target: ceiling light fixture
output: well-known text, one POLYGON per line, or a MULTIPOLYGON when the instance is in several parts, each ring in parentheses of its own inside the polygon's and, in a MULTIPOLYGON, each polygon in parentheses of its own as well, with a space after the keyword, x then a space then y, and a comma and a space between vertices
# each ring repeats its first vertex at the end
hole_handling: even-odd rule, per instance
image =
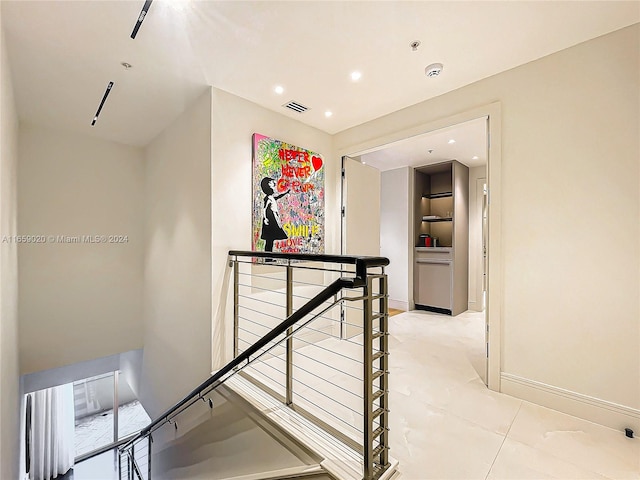
POLYGON ((447 142, 450 144, 454 144, 456 141, 453 139, 451 139, 447 142))
POLYGON ((281 86, 279 85, 275 87, 274 90, 276 94, 281 95, 284 93, 284 88, 281 86))
POLYGON ((443 65, 440 63, 435 63, 428 65, 425 69, 425 75, 429 77, 433 77, 437 76, 441 73, 443 69, 443 65))
POLYGON ((143 6, 135 25, 133 30, 131 34, 131 39, 135 39, 138 32, 147 14, 151 4, 153 0, 146 0, 143 6))
POLYGON ((474 156, 473 155, 472 160, 477 160, 480 158, 478 156, 474 156))
POLYGON ((96 113, 91 123, 91 126, 94 126, 96 123, 103 107, 110 92, 114 84, 114 82, 109 82, 102 99, 100 103, 96 113))
POLYGON ((414 40, 416 41, 411 42, 410 46, 412 50, 413 51, 417 51, 417 50, 421 43, 419 40, 414 40))
POLYGON ((362 75, 360 72, 356 71, 355 71, 351 73, 351 78, 353 82, 360 80, 360 79, 362 75))
POLYGON ((327 118, 332 116, 334 114, 330 111, 326 111, 325 113, 325 117, 327 117, 327 118))

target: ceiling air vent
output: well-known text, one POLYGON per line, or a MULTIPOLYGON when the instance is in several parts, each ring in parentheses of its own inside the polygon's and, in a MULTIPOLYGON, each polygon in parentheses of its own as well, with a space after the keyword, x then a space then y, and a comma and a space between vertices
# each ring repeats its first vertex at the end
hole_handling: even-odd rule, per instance
POLYGON ((283 105, 284 107, 294 111, 298 113, 303 113, 308 110, 309 110, 309 107, 307 107, 295 101, 291 101, 288 103, 283 105))

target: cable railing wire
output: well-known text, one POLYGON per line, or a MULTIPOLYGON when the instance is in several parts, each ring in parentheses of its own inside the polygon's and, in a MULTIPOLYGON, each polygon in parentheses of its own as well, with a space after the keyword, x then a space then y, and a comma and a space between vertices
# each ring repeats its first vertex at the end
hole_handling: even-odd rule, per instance
POLYGON ((307 340, 300 338, 296 338, 297 341, 300 341, 306 344, 327 352, 328 352, 346 359, 357 363, 362 363, 362 360, 352 358, 348 356, 334 351, 324 347, 322 347, 315 343, 307 341, 307 340))
POLYGON ((355 376, 343 370, 340 370, 336 367, 331 365, 324 362, 321 362, 314 358, 306 355, 298 351, 296 351, 296 355, 299 355, 303 357, 316 362, 320 365, 328 366, 330 367, 334 370, 341 371, 341 373, 358 380, 362 383, 363 379, 364 378, 355 376))
MULTIPOLYGON (((281 356, 282 355, 277 355, 271 352, 272 349, 279 346, 283 348, 284 347, 278 344, 282 342, 279 342, 279 343, 269 347, 270 348, 266 350, 262 350, 262 353, 272 356, 273 358, 277 358, 282 360, 285 361, 281 356)), ((248 345, 252 345, 252 343, 244 339, 240 338, 238 339, 244 343, 247 343, 248 345)))
MULTIPOLYGON (((362 413, 357 411, 335 399, 323 392, 318 390, 311 386, 299 380, 296 381, 301 384, 307 387, 308 389, 313 391, 333 402, 337 404, 341 407, 346 409, 361 417, 365 417, 362 413)), ((297 393, 296 396, 304 398, 308 401, 310 401, 309 399, 304 397, 299 393, 297 393)), ((332 415, 337 418, 340 417, 334 412, 332 415)))
POLYGON ((299 393, 295 396, 305 400, 319 409, 330 415, 331 418, 337 420, 360 433, 363 431, 358 427, 355 426, 343 419, 337 417, 331 412, 322 407, 313 401, 299 393))
POLYGON ((274 306, 278 308, 286 308, 286 306, 281 304, 276 303, 261 299, 244 295, 238 295, 239 298, 244 298, 249 300, 253 302, 257 302, 259 303, 266 304, 274 306))
MULTIPOLYGON (((251 323, 262 328, 264 328, 271 331, 271 327, 261 323, 253 321, 245 317, 238 317, 240 318, 247 322, 251 323)), ((243 330, 245 331, 254 335, 254 336, 258 336, 259 339, 261 337, 260 336, 254 332, 251 332, 247 330, 243 330)), ((237 327, 242 330, 244 329, 241 327, 237 327)))
POLYGON ((305 330, 310 330, 314 332, 316 332, 320 334, 329 336, 334 337, 336 336, 333 333, 327 332, 320 330, 307 326, 304 326, 305 330))
MULTIPOLYGON (((265 287, 261 287, 252 285, 242 284, 237 285, 247 288, 269 292, 275 294, 282 295, 286 295, 286 292, 277 290, 270 289, 265 287)), ((311 297, 298 294, 292 294, 292 297, 309 301, 315 297, 311 297)), ((249 298, 256 301, 261 301, 255 297, 249 297, 245 295, 239 295, 240 297, 249 298)), ((317 286, 322 286, 321 284, 317 286)))
MULTIPOLYGON (((357 398, 362 399, 365 395, 354 393, 354 392, 343 387, 337 384, 312 373, 299 366, 296 366, 296 370, 302 370, 306 373, 320 379, 321 380, 328 384, 336 387, 357 398)), ((294 373, 293 379, 306 386, 311 387, 300 380, 296 378, 294 373)))

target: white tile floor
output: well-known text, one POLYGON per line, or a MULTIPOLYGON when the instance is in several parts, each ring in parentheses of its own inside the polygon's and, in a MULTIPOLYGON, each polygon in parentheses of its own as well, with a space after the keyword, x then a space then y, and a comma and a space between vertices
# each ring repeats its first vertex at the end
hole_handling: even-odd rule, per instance
MULTIPOLYGON (((453 317, 414 310, 390 318, 390 433, 391 455, 399 461, 403 480, 450 479, 587 479, 640 479, 640 440, 626 438, 623 433, 488 390, 482 379, 485 373, 484 318, 481 313, 469 312, 453 317)), ((296 364, 317 375, 313 376, 298 369, 293 374, 307 385, 296 385, 295 404, 303 406, 354 439, 358 438, 362 418, 353 411, 361 411, 362 400, 341 388, 358 392, 358 381, 342 373, 361 374, 356 362, 332 355, 317 347, 304 347, 307 358, 296 358, 296 364), (325 410, 314 409, 314 404, 324 406, 325 410)), ((321 344, 332 349, 340 343, 340 351, 360 362, 360 347, 330 337, 321 344)), ((273 368, 258 365, 258 370, 272 376, 273 368)), ((284 365, 281 359, 271 359, 269 363, 280 368, 284 365)))
POLYGON ((391 424, 390 439, 393 456, 399 460, 403 480, 449 479, 603 479, 640 479, 640 440, 626 438, 623 433, 498 393, 487 390, 478 373, 484 371, 483 348, 483 318, 481 314, 467 313, 453 317, 414 311, 390 317, 390 360, 391 424))

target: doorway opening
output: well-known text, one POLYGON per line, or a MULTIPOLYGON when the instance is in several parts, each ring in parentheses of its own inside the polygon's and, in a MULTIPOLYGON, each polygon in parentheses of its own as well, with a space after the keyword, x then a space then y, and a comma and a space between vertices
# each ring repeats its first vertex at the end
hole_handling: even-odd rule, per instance
MULTIPOLYGON (((492 133, 499 139, 499 104, 493 104, 484 108, 432 123, 404 134, 400 133, 360 146, 344 152, 349 159, 369 168, 378 170, 380 181, 380 211, 370 210, 367 218, 380 224, 379 242, 372 241, 373 234, 368 234, 372 248, 379 247, 377 254, 391 258, 391 264, 388 268, 389 280, 389 307, 412 311, 416 304, 414 290, 414 271, 418 231, 415 199, 419 197, 415 184, 416 169, 433 164, 456 160, 468 168, 468 247, 468 294, 466 315, 480 318, 482 330, 481 351, 483 363, 474 365, 484 383, 494 390, 499 390, 499 330, 500 314, 498 301, 492 301, 491 288, 496 290, 493 295, 497 300, 499 275, 490 276, 490 252, 494 252, 490 239, 495 241, 494 270, 498 264, 499 232, 499 212, 489 200, 495 186, 495 196, 499 198, 499 148, 491 149, 490 139, 492 133), (488 348, 494 341, 495 349, 488 348)), ((361 195, 344 193, 354 188, 348 174, 343 171, 343 203, 342 251, 347 254, 355 252, 348 247, 351 240, 348 214, 350 206, 349 197, 358 196, 363 204, 370 202, 361 195)), ((375 196, 373 189, 369 189, 368 194, 375 196)))

